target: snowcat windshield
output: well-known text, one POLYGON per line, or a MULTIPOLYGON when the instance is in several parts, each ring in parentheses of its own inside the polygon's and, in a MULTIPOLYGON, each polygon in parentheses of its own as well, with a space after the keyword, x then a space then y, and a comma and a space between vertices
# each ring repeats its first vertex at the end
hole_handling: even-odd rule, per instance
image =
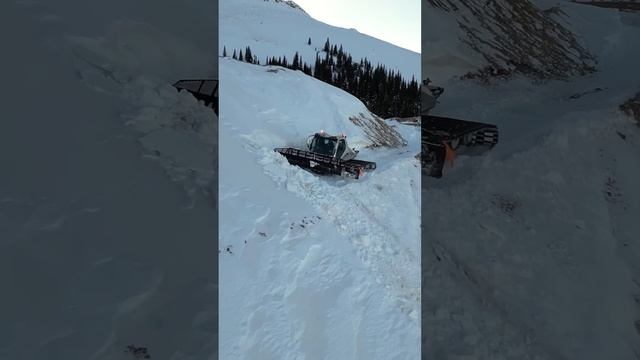
POLYGON ((333 156, 334 151, 337 140, 335 139, 318 136, 316 136, 313 142, 311 151, 325 155, 333 156))

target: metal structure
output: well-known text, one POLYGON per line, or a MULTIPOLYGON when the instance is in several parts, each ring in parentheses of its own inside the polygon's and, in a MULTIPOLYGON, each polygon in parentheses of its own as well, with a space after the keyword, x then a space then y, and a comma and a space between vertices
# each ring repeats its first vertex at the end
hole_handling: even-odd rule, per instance
POLYGON ((218 79, 186 79, 184 80, 180 80, 173 84, 174 87, 179 90, 186 90, 199 100, 204 101, 204 104, 213 108, 217 116, 219 111, 218 96, 218 79))
POLYGON ((351 177, 358 179, 367 171, 375 170, 376 166, 376 162, 371 162, 359 160, 355 160, 359 150, 347 147, 346 135, 332 136, 322 131, 308 137, 307 142, 308 151, 292 148, 277 148, 273 150, 286 157, 290 164, 298 166, 315 173, 327 175, 337 175, 351 177))
POLYGON ((421 115, 422 137, 422 164, 428 176, 442 178, 445 162, 448 158, 452 158, 457 154, 474 155, 483 153, 497 144, 499 137, 499 131, 496 125, 432 115, 428 114, 437 104, 438 97, 444 92, 443 88, 431 85, 429 80, 425 80, 421 89, 422 103, 421 115))

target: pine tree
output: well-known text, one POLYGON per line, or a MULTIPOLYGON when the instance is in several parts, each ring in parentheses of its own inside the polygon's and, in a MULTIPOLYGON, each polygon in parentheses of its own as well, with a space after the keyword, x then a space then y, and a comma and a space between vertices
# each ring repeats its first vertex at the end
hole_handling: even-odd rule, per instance
POLYGON ((249 46, 247 46, 245 50, 245 61, 249 63, 251 63, 253 61, 253 57, 249 46))
POLYGON ((308 75, 311 76, 312 76, 312 72, 311 68, 308 64, 304 63, 303 66, 303 72, 308 75))
POLYGON ((313 77, 317 79, 320 79, 320 67, 321 62, 319 56, 319 54, 316 54, 316 58, 313 69, 313 77))
POLYGON ((234 60, 238 60, 237 53, 236 55, 236 50, 234 49, 232 57, 234 60))
POLYGON ((238 60, 240 61, 244 61, 244 59, 243 54, 241 49, 239 52, 238 60))
MULTIPOLYGON (((293 56, 290 64, 285 55, 281 57, 266 57, 265 64, 280 66, 290 69, 299 70, 308 75, 338 87, 357 97, 373 112, 385 118, 397 116, 418 116, 420 108, 420 95, 418 82, 413 77, 410 82, 402 78, 400 72, 389 69, 379 63, 374 67, 367 58, 362 58, 359 62, 355 62, 350 54, 344 51, 343 45, 331 45, 327 39, 323 58, 318 51, 313 67, 306 63, 297 51, 293 56)), ((248 62, 259 64, 257 56, 251 53, 250 47, 246 47, 244 53, 240 50, 240 57, 248 62)))
POLYGON ((309 36, 308 40, 307 45, 311 45, 311 39, 309 36))
POLYGON ((226 46, 224 46, 223 49, 223 54, 222 56, 226 58, 227 57, 226 46))
POLYGON ((292 64, 292 68, 293 70, 297 70, 299 66, 299 56, 297 51, 294 56, 292 64))
POLYGON ((324 45, 323 50, 323 51, 328 53, 330 50, 330 46, 329 39, 328 37, 324 45))

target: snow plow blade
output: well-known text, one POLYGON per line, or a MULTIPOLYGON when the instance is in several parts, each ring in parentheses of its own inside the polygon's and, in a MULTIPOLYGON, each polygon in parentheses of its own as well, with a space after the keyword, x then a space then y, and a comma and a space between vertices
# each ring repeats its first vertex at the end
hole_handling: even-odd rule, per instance
POLYGON ((290 164, 295 165, 315 173, 326 175, 336 175, 352 177, 358 179, 367 171, 375 170, 376 163, 367 161, 357 160, 340 161, 326 155, 293 148, 277 148, 273 150, 284 156, 290 164))
POLYGON ((422 127, 423 133, 428 139, 452 143, 459 140, 459 145, 470 147, 485 146, 489 148, 495 146, 498 142, 499 132, 497 126, 490 124, 430 115, 422 116, 422 127))
POLYGON ((422 163, 429 176, 438 178, 442 177, 442 172, 447 154, 448 148, 458 154, 467 155, 479 155, 490 149, 498 143, 499 135, 499 131, 497 126, 490 124, 483 123, 437 116, 425 115, 421 117, 422 123, 422 152, 427 155, 422 163))
POLYGON ((205 105, 213 108, 216 114, 218 114, 218 80, 214 79, 187 79, 185 80, 180 80, 173 84, 174 87, 179 90, 185 90, 191 93, 196 99, 204 101, 205 105))

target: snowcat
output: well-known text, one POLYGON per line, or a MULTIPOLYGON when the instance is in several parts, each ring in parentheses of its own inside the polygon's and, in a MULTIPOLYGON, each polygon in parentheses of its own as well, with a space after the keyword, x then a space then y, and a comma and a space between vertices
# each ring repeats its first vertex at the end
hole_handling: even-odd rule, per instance
POLYGON ((323 130, 308 137, 306 142, 308 150, 302 150, 294 148, 277 148, 273 150, 284 156, 290 164, 298 166, 304 169, 318 174, 327 175, 338 175, 358 179, 367 171, 376 169, 376 163, 365 161, 355 159, 359 151, 354 148, 349 148, 347 144, 345 135, 334 136, 327 134, 323 130))
POLYGON ((438 97, 444 92, 443 88, 431 85, 430 80, 426 79, 421 88, 421 113, 423 165, 428 176, 442 178, 444 165, 447 160, 452 161, 456 154, 473 155, 482 154, 497 144, 499 132, 497 126, 490 124, 483 123, 438 116, 429 115, 429 111, 436 106, 438 97))
POLYGON ((204 101, 205 106, 213 107, 215 114, 218 115, 218 79, 187 79, 185 80, 180 80, 173 84, 173 85, 178 91, 185 90, 192 94, 196 99, 204 101))

